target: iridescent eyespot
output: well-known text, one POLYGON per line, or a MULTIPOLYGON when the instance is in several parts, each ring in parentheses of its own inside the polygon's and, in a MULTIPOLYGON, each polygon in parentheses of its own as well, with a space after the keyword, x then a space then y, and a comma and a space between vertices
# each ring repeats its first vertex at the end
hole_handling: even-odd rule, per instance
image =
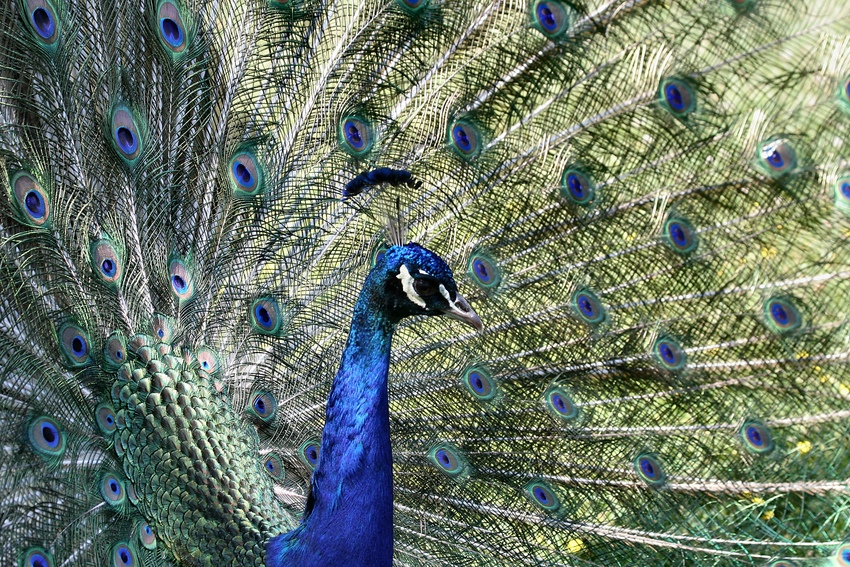
POLYGON ((790 298, 780 297, 773 297, 764 302, 764 315, 768 326, 774 333, 786 333, 798 329, 802 323, 802 318, 799 311, 790 298))
POLYGON ((114 546, 112 552, 112 563, 113 567, 135 567, 137 558, 134 550, 128 543, 119 543, 114 546))
POLYGON ((575 17, 574 11, 566 4, 557 0, 538 0, 532 4, 532 23, 542 34, 551 39, 557 38, 563 34, 568 29, 571 24, 571 20, 575 17))
POLYGON ((666 78, 661 81, 658 93, 659 99, 663 107, 670 113, 678 118, 682 118, 693 112, 696 107, 696 94, 693 88, 686 82, 677 78, 666 78))
POLYGON ((667 245, 675 252, 683 255, 692 253, 698 247, 698 238, 697 234, 689 222, 681 218, 670 218, 664 223, 663 238, 667 245))
POLYGON ((482 150, 482 141, 481 136, 476 126, 469 122, 465 121, 458 121, 451 124, 449 131, 449 138, 450 144, 454 151, 462 157, 468 159, 474 158, 482 150))
POLYGON ((595 189, 594 185, 586 174, 580 170, 570 165, 564 172, 562 176, 560 192, 563 197, 574 204, 585 207, 591 204, 595 197, 595 189))
POLYGON ((152 332, 156 342, 169 344, 173 336, 173 326, 170 318, 159 314, 155 314, 152 319, 151 324, 152 332))
POLYGON ((531 500, 541 508, 547 512, 553 512, 558 510, 560 506, 560 502, 552 489, 547 483, 540 481, 535 481, 530 483, 526 487, 526 491, 531 500))
POLYGON ((658 486, 664 483, 665 479, 665 474, 659 461, 655 456, 648 454, 642 454, 635 458, 633 464, 638 475, 644 482, 652 486, 658 486))
POLYGON ((846 113, 850 113, 850 76, 840 80, 837 95, 838 107, 846 113))
POLYGON ((834 564, 835 562, 836 567, 850 567, 850 543, 844 543, 838 547, 833 554, 834 564))
POLYGON ((443 472, 453 477, 456 477, 467 472, 467 464, 465 458, 458 448, 450 444, 442 443, 431 448, 428 454, 430 461, 438 467, 443 472))
POLYGON ((118 285, 123 274, 123 262, 120 251, 110 240, 105 239, 101 239, 91 243, 91 260, 94 273, 105 283, 111 286, 118 285))
POLYGON ((26 550, 22 558, 21 557, 20 567, 54 567, 53 557, 42 548, 34 547, 26 550))
POLYGON ((126 342, 122 334, 115 332, 108 337, 104 348, 104 362, 113 369, 117 368, 126 362, 127 354, 127 349, 126 342))
POLYGON ((379 242, 373 249, 370 255, 370 268, 372 268, 380 262, 382 261, 388 249, 387 245, 383 242, 379 242))
POLYGON ((35 34, 38 41, 46 48, 51 50, 54 48, 59 37, 60 25, 56 10, 53 4, 50 0, 25 0, 20 4, 25 13, 25 19, 31 29, 35 34))
POLYGON ((566 391, 558 387, 552 387, 546 393, 544 397, 547 408, 552 415, 564 420, 571 420, 578 416, 578 409, 566 391))
POLYGON ((51 208, 51 202, 48 194, 35 179, 32 175, 24 171, 19 171, 12 175, 11 180, 12 196, 18 209, 22 215, 21 219, 28 225, 36 227, 42 227, 49 224, 51 208))
POLYGON ((264 467, 267 473, 274 479, 279 481, 284 479, 285 473, 281 459, 275 454, 268 454, 264 463, 264 467))
POLYGON ((158 22, 157 31, 163 46, 170 52, 175 55, 179 55, 186 49, 188 42, 187 32, 182 15, 177 5, 170 0, 166 0, 159 3, 157 14, 157 18, 158 22))
POLYGON ((494 399, 498 392, 498 387, 496 382, 485 367, 478 365, 474 365, 467 369, 463 375, 462 381, 467 390, 476 398, 481 401, 490 401, 494 399))
POLYGON ((186 262, 175 258, 170 260, 169 267, 169 275, 171 286, 171 291, 180 302, 190 300, 194 294, 194 278, 186 262))
POLYGON ((87 334, 77 325, 70 323, 66 323, 61 326, 59 330, 59 346, 67 362, 70 367, 78 367, 83 366, 91 362, 89 347, 89 340, 87 334))
POLYGON ((318 464, 320 456, 320 444, 315 441, 309 440, 304 442, 299 449, 299 457, 310 469, 314 469, 318 464))
POLYGON ((758 153, 760 167, 766 174, 775 179, 779 179, 797 167, 797 159, 795 150, 789 141, 782 138, 768 140, 761 144, 758 153))
POLYGON ((112 113, 110 131, 111 139, 113 146, 120 157, 126 161, 129 165, 133 165, 141 154, 143 146, 143 141, 138 120, 128 108, 123 106, 117 106, 112 113))
POLYGON ((836 207, 844 213, 846 214, 850 214, 850 174, 847 174, 840 177, 835 184, 834 193, 834 199, 836 207))
POLYGON ((429 5, 430 0, 396 0, 396 2, 404 11, 410 15, 418 15, 423 9, 429 5))
POLYGON ((33 421, 28 428, 28 437, 31 445, 35 451, 46 457, 57 457, 61 456, 65 449, 65 437, 54 420, 46 416, 41 416, 33 421))
POLYGON ((796 563, 786 560, 777 560, 769 563, 768 567, 797 567, 796 563))
POLYGON ((343 149, 348 153, 355 156, 360 156, 365 154, 371 150, 373 142, 371 126, 362 117, 356 116, 349 116, 340 121, 340 142, 343 149))
POLYGON ((657 340, 653 347, 653 354, 656 359, 665 369, 675 371, 684 368, 686 364, 686 354, 677 342, 669 337, 662 337, 657 340))
POLYGON ((115 475, 111 473, 107 473, 102 478, 100 484, 100 492, 106 503, 112 506, 118 506, 124 503, 126 499, 126 493, 123 482, 115 475))
POLYGON ((572 303, 575 311, 581 320, 587 323, 595 325, 604 321, 606 317, 606 311, 596 295, 592 292, 586 289, 576 291, 572 297, 572 303))
POLYGON ((140 542, 144 548, 151 550, 156 549, 157 545, 156 537, 152 528, 149 523, 145 522, 138 523, 137 532, 140 542))
POLYGON ((117 427, 117 425, 114 408, 109 404, 103 403, 98 405, 95 411, 96 421, 99 428, 105 435, 110 435, 114 433, 117 427))
POLYGON ((215 352, 207 347, 203 347, 198 350, 197 355, 197 360, 201 369, 209 374, 217 373, 219 369, 219 363, 218 358, 215 352))
POLYGON ((269 335, 276 335, 280 333, 283 327, 283 321, 277 301, 273 298, 268 297, 255 300, 252 304, 250 313, 252 326, 258 333, 269 335))
POLYGON ((249 409, 250 412, 263 421, 267 423, 273 420, 276 410, 276 399, 272 394, 265 392, 255 392, 251 398, 251 405, 249 409))
POLYGON ((477 251, 470 255, 467 268, 467 272, 473 282, 486 291, 491 291, 496 289, 499 285, 501 281, 501 272, 495 259, 487 253, 482 251, 477 251))
POLYGON ((761 454, 770 452, 774 447, 773 439, 769 430, 763 425, 758 422, 752 421, 746 421, 739 430, 740 437, 746 448, 751 452, 761 454))
POLYGON ((250 197, 260 194, 264 189, 264 183, 265 175, 262 166, 252 151, 244 150, 235 154, 230 161, 228 173, 234 192, 237 196, 250 197))

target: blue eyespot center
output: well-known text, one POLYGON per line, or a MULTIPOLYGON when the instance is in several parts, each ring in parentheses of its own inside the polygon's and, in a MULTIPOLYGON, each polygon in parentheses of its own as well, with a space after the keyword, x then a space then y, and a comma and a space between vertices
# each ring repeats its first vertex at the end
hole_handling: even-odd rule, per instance
POLYGON ((680 247, 684 247, 687 245, 687 241, 685 233, 681 225, 677 221, 669 224, 669 232, 671 239, 676 245, 680 247))
POLYGON ((165 333, 163 329, 159 329, 157 332, 157 334, 159 338, 163 338, 165 335, 165 333))
POLYGON ((30 190, 25 197, 25 204, 28 211, 34 218, 39 219, 43 217, 45 213, 45 205, 42 196, 36 191, 30 190))
POLYGON ((144 527, 144 530, 145 534, 149 536, 153 534, 152 530, 150 526, 146 524, 144 527))
POLYGON ((319 457, 319 450, 316 444, 309 444, 304 450, 304 454, 309 463, 314 466, 317 464, 319 457))
POLYGON ((840 190, 844 198, 850 200, 850 181, 845 181, 840 184, 840 190))
POLYGON ((583 201, 586 197, 586 191, 581 179, 574 173, 570 173, 567 178, 568 187, 571 194, 577 201, 583 201))
POLYGON ((264 415, 266 412, 266 405, 262 398, 257 398, 254 403, 255 408, 259 414, 264 415))
POLYGON ((179 275, 172 275, 172 283, 175 290, 179 295, 187 291, 188 286, 186 281, 179 275))
POLYGON ((179 47, 183 42, 183 31, 180 25, 172 19, 167 17, 160 20, 160 27, 163 37, 167 43, 173 47, 179 47))
POLYGON ((672 83, 670 83, 665 86, 665 94, 667 102, 673 110, 680 112, 685 109, 685 103, 683 99, 682 94, 677 85, 672 83))
POLYGON ((773 302, 770 307, 772 317, 777 324, 783 326, 788 324, 789 320, 788 314, 784 307, 781 303, 777 302, 773 302))
POLYGON ((749 440, 756 446, 764 446, 764 441, 760 432, 756 427, 751 426, 746 429, 746 433, 749 440))
POLYGON ((258 322, 263 326, 267 327, 271 326, 272 319, 270 313, 265 307, 261 305, 257 305, 255 309, 255 315, 258 322))
POLYGON ((49 11, 42 7, 38 7, 31 13, 32 22, 38 35, 44 39, 48 39, 53 36, 56 28, 53 18, 49 11))
POLYGON ((784 167, 785 161, 781 154, 775 149, 767 158, 768 163, 775 168, 779 168, 784 167))
POLYGON ((645 458, 640 460, 640 464, 641 468, 645 475, 651 478, 654 478, 656 474, 655 465, 648 459, 645 458))
POLYGON ((138 142, 133 132, 127 127, 122 126, 116 129, 115 134, 116 139, 121 150, 126 154, 133 154, 136 150, 138 146, 138 142))
POLYGON ((252 187, 254 183, 254 179, 249 169, 243 164, 239 162, 235 162, 233 166, 233 171, 234 177, 239 185, 246 188, 252 187))
POLYGON ((85 355, 87 351, 86 344, 84 338, 78 335, 72 338, 71 345, 73 354, 78 357, 81 357, 85 355))
POLYGON ((116 272, 116 266, 114 262, 110 259, 104 259, 101 265, 102 270, 105 275, 109 277, 114 276, 116 272))
POLYGON ((58 447, 60 440, 59 433, 55 426, 49 423, 45 422, 42 425, 41 432, 43 440, 45 441, 50 448, 54 448, 58 447))
POLYGON ((346 121, 344 128, 347 140, 354 146, 358 148, 362 147, 363 141, 361 134, 356 124, 352 121, 346 121))
POLYGON ((541 24, 546 30, 551 32, 556 30, 558 26, 557 20, 555 19, 554 15, 549 7, 546 3, 540 3, 537 7, 537 11, 538 19, 541 24))
POLYGON ((128 567, 133 564, 133 559, 131 551, 127 547, 122 545, 117 549, 117 555, 123 565, 128 567))
POLYGON ((463 125, 456 125, 453 129, 453 136, 456 144, 460 150, 464 152, 468 152, 472 150, 472 143, 463 125))

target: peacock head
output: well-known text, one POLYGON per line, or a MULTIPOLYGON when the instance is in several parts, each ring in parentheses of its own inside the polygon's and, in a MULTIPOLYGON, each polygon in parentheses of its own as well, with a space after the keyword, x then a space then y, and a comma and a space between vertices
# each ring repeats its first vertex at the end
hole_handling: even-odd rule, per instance
POLYGON ((391 247, 379 257, 369 277, 383 280, 382 300, 386 301, 389 314, 393 320, 397 321, 405 317, 416 315, 444 315, 465 322, 480 331, 483 327, 482 322, 464 297, 459 293, 451 270, 444 260, 434 253, 415 243, 391 247))

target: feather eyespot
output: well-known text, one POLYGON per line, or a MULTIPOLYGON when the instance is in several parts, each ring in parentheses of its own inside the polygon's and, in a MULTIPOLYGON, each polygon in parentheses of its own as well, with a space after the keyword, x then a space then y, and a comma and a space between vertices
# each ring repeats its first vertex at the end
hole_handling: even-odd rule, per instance
POLYGON ((798 309, 791 299, 783 297, 773 297, 764 302, 764 315, 768 326, 774 333, 785 333, 793 331, 799 328, 802 323, 802 318, 798 309))
POLYGON ((463 474, 467 473, 468 466, 464 456, 455 446, 446 443, 442 443, 435 446, 429 451, 428 456, 431 462, 437 466, 441 471, 452 477, 457 477, 463 474))
POLYGON ((846 214, 850 214, 850 174, 845 174, 840 177, 835 184, 834 195, 835 204, 837 208, 846 214))
POLYGON ((595 197, 595 187, 587 175, 582 171, 570 165, 563 173, 561 183, 561 194, 564 198, 573 203, 580 206, 585 207, 591 204, 595 197))
POLYGON ((201 369, 209 374, 214 374, 218 372, 219 368, 219 363, 217 355, 213 350, 206 347, 199 349, 196 356, 201 369))
POLYGON ((565 31, 569 29, 571 21, 574 17, 574 11, 566 4, 557 0, 539 0, 533 3, 532 10, 532 19, 534 27, 538 29, 543 35, 550 39, 555 39, 563 35, 565 31))
POLYGON ((529 483, 526 487, 526 492, 533 502, 545 511, 550 513, 557 511, 560 507, 560 502, 553 490, 547 483, 540 481, 536 481, 529 483))
POLYGON ((396 2, 407 14, 412 16, 417 15, 423 11, 429 4, 430 0, 396 0, 396 2))
POLYGON ((114 408, 109 404, 103 403, 98 405, 95 411, 96 421, 99 428, 105 435, 112 435, 115 431, 117 427, 116 417, 114 408))
POLYGON ((592 292, 586 289, 577 291, 573 294, 572 303, 575 311, 584 322, 594 325, 601 323, 605 320, 607 315, 605 310, 597 296, 592 292))
POLYGON ((22 7, 25 12, 25 19, 27 23, 36 36, 36 38, 46 49, 54 49, 59 38, 60 25, 56 10, 54 6, 50 0, 23 0, 22 7))
POLYGON ((656 341, 653 347, 653 353, 656 359, 665 369, 673 371, 681 370, 686 364, 686 357, 685 353, 679 344, 671 338, 667 337, 662 337, 656 341))
POLYGON ((138 524, 137 532, 140 542, 145 549, 152 550, 157 548, 157 542, 155 534, 152 528, 148 522, 142 522, 138 524))
POLYGON ((370 268, 374 267, 383 260, 388 248, 386 244, 380 241, 373 249, 370 255, 370 268))
POLYGON ((840 81, 837 97, 839 108, 845 112, 850 114, 850 76, 849 76, 840 81))
POLYGON ((59 332, 59 346, 67 362, 70 367, 78 367, 83 366, 91 362, 88 335, 78 325, 67 323, 60 327, 59 332))
POLYGON ((642 454, 634 459, 634 467, 639 477, 647 484, 653 486, 658 486, 664 483, 666 477, 661 464, 655 456, 650 454, 642 454))
POLYGON ((100 487, 100 492, 106 503, 112 506, 118 506, 124 503, 126 499, 126 491, 123 482, 115 475, 111 473, 107 473, 101 480, 100 487))
POLYGON ((113 110, 110 123, 110 135, 113 147, 121 158, 129 165, 133 165, 141 154, 143 147, 143 139, 139 125, 140 123, 128 107, 122 106, 118 106, 113 110))
POLYGON ((840 567, 850 567, 850 543, 844 543, 836 549, 833 555, 835 564, 840 567))
POLYGON ((116 332, 108 336, 104 349, 104 362, 114 369, 125 363, 127 355, 127 349, 124 337, 120 333, 116 332))
POLYGON ((243 150, 236 153, 230 161, 228 172, 231 184, 236 195, 242 197, 253 197, 263 192, 264 186, 265 174, 261 164, 252 151, 247 150, 243 150))
POLYGON ((320 445, 317 441, 308 440, 302 444, 299 450, 299 456, 302 461, 306 465, 312 470, 317 466, 320 458, 320 445))
POLYGON ((477 251, 470 255, 469 261, 467 267, 467 271, 473 282, 486 291, 491 291, 496 289, 501 282, 501 272, 495 259, 487 253, 483 251, 477 251))
POLYGON ((179 55, 184 52, 188 44, 188 34, 181 11, 175 3, 169 0, 165 0, 159 4, 157 12, 157 21, 158 19, 157 31, 163 46, 174 55, 179 55))
POLYGON ((481 401, 491 401, 496 397, 499 390, 496 382, 485 367, 478 365, 474 365, 465 371, 463 377, 463 383, 467 390, 477 399, 481 401))
POLYGON ((27 224, 36 227, 42 227, 49 224, 51 208, 51 202, 48 194, 30 173, 24 171, 20 171, 12 175, 11 180, 12 195, 19 211, 23 214, 22 220, 27 224))
POLYGON ((23 567, 54 567, 53 557, 42 548, 35 547, 26 550, 20 564, 23 567))
POLYGON ((739 435, 745 446, 751 452, 759 454, 764 454, 770 452, 774 447, 773 439, 769 430, 763 424, 753 421, 746 421, 739 430, 739 435))
POLYGON ((674 116, 678 118, 683 118, 692 113, 696 108, 696 93, 692 87, 686 82, 680 79, 674 78, 666 78, 661 81, 659 88, 659 98, 663 107, 674 116))
POLYGON ((546 393, 544 398, 546 403, 547 409, 555 416, 564 420, 571 420, 578 416, 578 408, 567 393, 562 389, 558 387, 552 387, 546 393))
POLYGON ((114 244, 109 240, 105 239, 100 239, 91 244, 91 254, 92 266, 95 273, 103 282, 111 286, 117 285, 121 280, 123 273, 123 263, 120 252, 114 244))
POLYGON ((482 148, 482 140, 478 128, 468 121, 457 121, 450 126, 449 133, 449 139, 452 147, 457 154, 466 159, 471 159, 477 156, 480 152, 482 148))
POLYGON ((285 473, 282 461, 277 455, 271 454, 267 456, 267 457, 264 463, 264 467, 267 473, 274 479, 278 481, 283 480, 285 473))
POLYGON ((112 552, 112 563, 113 567, 135 567, 136 562, 137 560, 136 553, 130 545, 126 543, 119 543, 114 546, 112 552))
POLYGON ((173 336, 173 326, 170 318, 156 313, 151 320, 151 329, 155 338, 154 343, 159 342, 169 344, 173 336))
POLYGON ((664 225, 663 239, 674 252, 684 255, 692 253, 698 247, 698 238, 697 234, 689 222, 681 218, 669 218, 664 225))
POLYGON ((361 156, 367 153, 371 150, 373 143, 373 137, 371 125, 363 118, 359 116, 346 116, 340 123, 339 131, 341 146, 346 152, 354 156, 361 156))
POLYGON ((275 397, 271 394, 266 392, 255 392, 251 398, 251 405, 249 409, 250 412, 264 422, 268 423, 273 420, 277 406, 275 397))
POLYGON ((775 138, 767 141, 761 144, 758 152, 759 162, 762 170, 769 176, 774 179, 778 179, 786 175, 797 167, 797 161, 796 152, 790 141, 783 138, 775 138))
POLYGON ((28 428, 28 437, 31 445, 35 451, 46 457, 58 457, 62 455, 65 449, 65 436, 59 428, 54 420, 46 416, 41 416, 33 421, 28 428))
POLYGON ((176 298, 182 302, 190 300, 194 294, 194 278, 188 266, 184 261, 175 258, 170 261, 169 266, 169 277, 171 285, 171 289, 176 298))
POLYGON ((280 333, 283 327, 283 320, 278 303, 274 298, 268 297, 255 300, 251 307, 250 313, 252 326, 258 333, 269 335, 276 335, 280 333))

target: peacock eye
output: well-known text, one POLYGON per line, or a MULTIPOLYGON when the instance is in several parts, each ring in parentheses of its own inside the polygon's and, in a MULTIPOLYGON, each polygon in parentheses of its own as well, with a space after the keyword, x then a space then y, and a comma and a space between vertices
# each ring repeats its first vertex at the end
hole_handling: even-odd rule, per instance
POLYGON ((433 279, 418 278, 414 280, 413 286, 416 292, 420 297, 424 297, 434 295, 438 292, 438 284, 433 279))

